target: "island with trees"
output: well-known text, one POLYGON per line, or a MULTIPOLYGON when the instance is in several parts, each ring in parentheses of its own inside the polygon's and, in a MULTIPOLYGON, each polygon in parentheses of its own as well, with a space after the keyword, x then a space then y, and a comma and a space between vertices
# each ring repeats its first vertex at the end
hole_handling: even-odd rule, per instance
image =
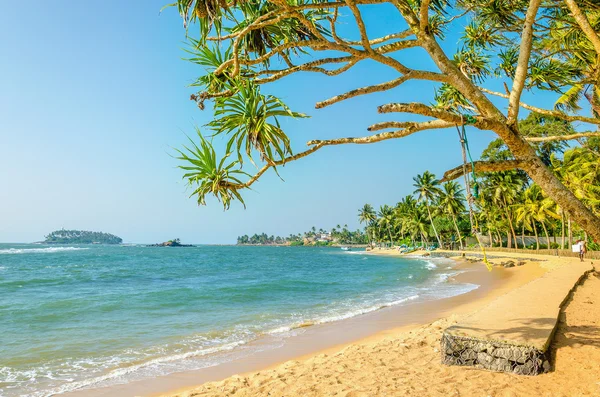
POLYGON ((147 246, 151 247, 193 247, 193 245, 185 244, 181 244, 180 239, 178 238, 174 238, 176 239, 169 240, 165 242, 161 243, 153 244, 147 246))
POLYGON ((299 246, 321 246, 344 245, 368 245, 369 239, 363 230, 350 231, 347 224, 343 226, 338 225, 328 231, 322 228, 317 230, 314 226, 307 232, 296 234, 291 234, 285 237, 269 235, 265 233, 257 234, 251 236, 245 235, 237 237, 237 245, 276 245, 299 246))
POLYGON ((119 237, 108 233, 76 230, 68 230, 62 229, 60 230, 54 231, 45 236, 43 243, 48 244, 121 244, 123 240, 119 237))

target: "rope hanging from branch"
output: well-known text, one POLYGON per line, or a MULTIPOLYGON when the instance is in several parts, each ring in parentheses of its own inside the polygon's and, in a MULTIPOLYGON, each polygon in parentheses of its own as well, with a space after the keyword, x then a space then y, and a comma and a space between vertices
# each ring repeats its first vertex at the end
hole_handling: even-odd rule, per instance
POLYGON ((483 261, 490 272, 492 269, 492 264, 488 261, 485 249, 479 238, 479 229, 477 217, 474 214, 473 206, 475 201, 479 196, 479 187, 476 175, 474 162, 469 148, 465 125, 475 123, 475 118, 469 115, 461 115, 461 128, 457 125, 457 130, 461 144, 463 160, 463 173, 465 181, 465 185, 467 194, 467 201, 469 209, 470 225, 471 223, 472 232, 475 236, 483 254, 483 261), (470 160, 471 173, 467 172, 467 165, 470 160), (473 193, 471 190, 471 176, 473 181, 473 193))

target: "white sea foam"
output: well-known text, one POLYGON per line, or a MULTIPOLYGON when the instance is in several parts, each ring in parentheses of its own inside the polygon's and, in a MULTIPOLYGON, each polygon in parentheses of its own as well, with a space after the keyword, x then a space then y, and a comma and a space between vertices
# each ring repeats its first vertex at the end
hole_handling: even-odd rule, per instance
POLYGON ((437 265, 431 261, 426 261, 425 267, 430 270, 432 270, 437 269, 437 265))
POLYGON ((365 255, 368 253, 365 251, 341 251, 346 254, 357 255, 365 255))
POLYGON ((57 394, 61 394, 93 386, 105 382, 113 380, 117 380, 145 368, 164 365, 170 363, 220 352, 233 350, 235 348, 248 342, 245 341, 237 341, 226 345, 176 354, 157 358, 138 364, 113 370, 104 375, 92 378, 65 384, 53 390, 40 392, 31 394, 32 397, 49 397, 57 394))
POLYGON ((17 254, 40 253, 52 253, 70 251, 88 250, 88 248, 74 247, 50 247, 46 248, 34 248, 20 249, 14 248, 4 249, 0 250, 0 254, 17 254))

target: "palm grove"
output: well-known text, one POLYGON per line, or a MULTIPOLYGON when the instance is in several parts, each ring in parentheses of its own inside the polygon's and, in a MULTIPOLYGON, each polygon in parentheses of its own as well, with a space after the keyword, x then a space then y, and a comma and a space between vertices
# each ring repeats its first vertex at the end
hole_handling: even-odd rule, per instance
MULTIPOLYGON (((264 1, 178 0, 176 5, 190 37, 190 59, 204 70, 193 86, 199 90, 190 97, 203 109, 210 100, 214 119, 207 125, 209 140, 198 131, 199 138, 179 152, 181 166, 199 204, 205 204, 206 195, 215 195, 227 209, 234 199, 243 203, 242 193, 268 172, 331 145, 375 143, 433 129, 452 130, 466 125, 472 134, 479 130, 491 130, 499 137, 477 162, 462 164, 444 174, 442 181, 452 181, 474 170, 480 177, 479 195, 468 194, 467 202, 476 207, 475 220, 480 220, 481 231, 513 245, 518 242, 518 230, 555 235, 557 223, 585 231, 593 240, 600 241, 600 223, 598 203, 598 131, 600 106, 599 69, 600 51, 600 5, 592 1, 496 0, 455 1, 437 0, 354 0, 341 1, 291 0, 264 1), (280 126, 279 119, 308 117, 292 110, 277 97, 263 93, 272 83, 298 73, 332 76, 353 72, 354 65, 367 61, 396 72, 398 78, 348 91, 316 103, 316 110, 364 95, 401 88, 416 79, 436 89, 430 103, 389 103, 377 107, 377 113, 393 115, 399 113, 412 115, 415 121, 384 121, 368 126, 369 136, 307 141, 308 149, 293 154, 289 137, 280 126), (380 37, 368 36, 369 24, 363 16, 366 8, 399 15, 403 26, 380 37), (538 93, 544 91, 556 96, 554 107, 545 108, 522 101, 523 92, 538 93), (448 31, 462 31, 460 43, 451 51, 440 45, 448 31), (432 60, 436 68, 421 71, 408 65, 415 54, 432 60), (218 155, 212 145, 212 136, 226 136, 227 146, 224 155, 218 155), (256 166, 256 172, 248 173, 247 162, 256 166), (567 142, 573 143, 565 152, 567 142)), ((398 230, 390 214, 403 215, 412 226, 401 229, 415 237, 439 240, 447 227, 435 224, 439 186, 417 194, 416 203, 405 202, 406 211, 391 210, 381 211, 378 230, 393 240, 392 226, 398 230)), ((464 216, 461 205, 444 211, 457 234, 472 232, 460 224, 464 216)), ((456 196, 463 195, 456 183, 440 188, 457 190, 456 196)), ((468 193, 475 187, 467 180, 468 193)))

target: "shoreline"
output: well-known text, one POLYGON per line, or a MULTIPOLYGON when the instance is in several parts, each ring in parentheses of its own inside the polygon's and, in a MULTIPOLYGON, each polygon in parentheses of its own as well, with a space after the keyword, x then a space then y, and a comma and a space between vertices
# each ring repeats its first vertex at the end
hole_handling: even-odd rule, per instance
MULTIPOLYGON (((266 336, 250 342, 248 346, 259 350, 247 356, 243 356, 206 368, 158 376, 153 378, 100 388, 76 390, 62 395, 76 397, 117 396, 146 396, 169 395, 186 390, 208 382, 218 381, 237 374, 247 374, 275 367, 289 360, 305 360, 317 354, 330 354, 350 345, 378 339, 428 323, 451 314, 464 314, 484 305, 491 300, 510 290, 526 283, 540 276, 546 271, 533 263, 516 269, 497 269, 491 274, 480 264, 469 263, 458 258, 453 258, 456 263, 452 268, 461 272, 449 280, 449 282, 478 284, 479 287, 469 292, 452 297, 385 307, 377 310, 342 320, 299 328, 300 333, 278 341, 281 346, 271 347, 276 337, 266 336)), ((389 254, 401 256, 395 252, 371 252, 370 255, 389 254)))

